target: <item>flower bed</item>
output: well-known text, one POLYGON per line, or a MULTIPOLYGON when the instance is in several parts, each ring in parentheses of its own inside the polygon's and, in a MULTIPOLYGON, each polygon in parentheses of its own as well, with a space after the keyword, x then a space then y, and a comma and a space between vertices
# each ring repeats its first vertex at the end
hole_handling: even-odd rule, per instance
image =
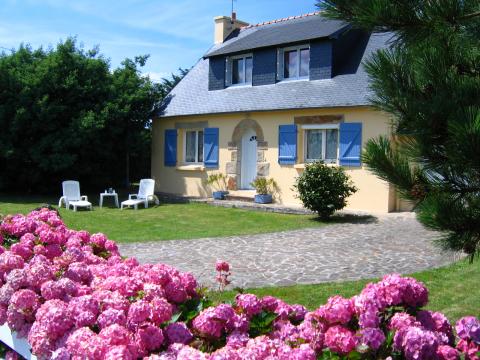
MULTIPOLYGON (((370 284, 357 296, 350 299, 334 296, 326 304, 311 312, 300 305, 291 305, 272 297, 259 298, 249 294, 238 294, 233 304, 212 304, 193 276, 163 264, 141 265, 133 258, 122 259, 116 244, 102 235, 68 229, 55 211, 44 209, 25 215, 6 216, 0 226, 0 281, 0 325, 5 323, 20 337, 27 338, 34 354, 40 359, 209 359, 213 360, 242 359, 398 359, 480 359, 480 322, 475 317, 465 317, 456 324, 456 337, 452 327, 442 314, 420 309, 428 302, 428 292, 424 285, 412 278, 390 275, 378 283, 370 284)), ((219 263, 216 270, 229 272, 227 265, 219 263)))

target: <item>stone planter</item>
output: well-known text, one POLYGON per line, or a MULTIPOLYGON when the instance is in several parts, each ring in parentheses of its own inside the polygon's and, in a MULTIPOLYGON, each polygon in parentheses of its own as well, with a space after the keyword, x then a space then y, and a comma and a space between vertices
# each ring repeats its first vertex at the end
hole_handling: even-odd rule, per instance
POLYGON ((256 194, 254 199, 255 201, 255 203, 264 204, 268 204, 272 203, 273 199, 272 195, 270 194, 256 194))
POLYGON ((213 195, 213 199, 218 200, 224 200, 226 196, 229 192, 227 191, 216 191, 211 195, 213 195))

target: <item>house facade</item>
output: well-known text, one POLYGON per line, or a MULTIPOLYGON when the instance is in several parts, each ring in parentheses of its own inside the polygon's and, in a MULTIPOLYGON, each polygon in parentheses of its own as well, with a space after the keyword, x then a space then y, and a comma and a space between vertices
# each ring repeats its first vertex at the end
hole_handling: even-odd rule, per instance
POLYGON ((215 17, 214 45, 171 92, 165 101, 157 118, 153 120, 152 176, 156 181, 156 191, 184 196, 207 197, 212 193, 205 182, 209 174, 221 172, 228 175, 230 189, 239 192, 252 189, 250 183, 257 177, 274 178, 281 189, 276 202, 288 205, 300 205, 292 185, 310 161, 322 160, 331 166, 343 166, 359 190, 348 201, 348 209, 375 212, 401 211, 406 206, 397 197, 393 187, 377 178, 363 166, 360 156, 362 148, 368 139, 390 133, 389 116, 371 108, 368 104, 369 95, 368 78, 362 64, 376 50, 388 46, 389 35, 366 34, 340 21, 328 20, 315 13, 251 26, 233 17, 215 17))

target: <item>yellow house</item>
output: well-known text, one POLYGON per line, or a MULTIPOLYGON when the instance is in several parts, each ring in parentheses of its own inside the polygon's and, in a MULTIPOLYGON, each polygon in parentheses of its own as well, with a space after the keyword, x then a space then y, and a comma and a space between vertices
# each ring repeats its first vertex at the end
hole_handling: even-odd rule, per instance
POLYGON ((391 185, 378 179, 363 166, 360 158, 361 150, 367 140, 382 134, 390 134, 389 117, 369 107, 369 83, 362 63, 376 50, 388 46, 389 35, 368 34, 351 28, 347 23, 324 19, 316 13, 254 25, 237 20, 235 15, 215 18, 214 45, 173 90, 165 101, 157 118, 153 120, 152 176, 156 181, 156 192, 195 197, 207 197, 212 194, 205 181, 209 174, 221 172, 229 176, 231 189, 237 194, 251 194, 251 182, 257 177, 275 178, 280 188, 280 194, 276 201, 286 205, 300 205, 293 187, 295 180, 309 162, 321 159, 332 166, 343 166, 359 190, 348 201, 348 209, 375 212, 385 212, 401 210, 403 206, 391 185))

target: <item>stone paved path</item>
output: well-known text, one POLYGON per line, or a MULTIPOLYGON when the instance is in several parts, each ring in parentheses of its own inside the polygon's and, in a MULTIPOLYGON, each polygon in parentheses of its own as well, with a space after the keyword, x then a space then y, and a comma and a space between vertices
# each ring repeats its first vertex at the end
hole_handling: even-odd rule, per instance
POLYGON ((191 271, 199 280, 201 284, 211 285, 215 274, 214 265, 217 258, 228 261, 232 267, 232 286, 257 287, 276 285, 310 284, 328 281, 347 280, 376 277, 393 272, 408 273, 444 265, 455 260, 455 255, 442 253, 432 245, 432 241, 438 234, 423 228, 411 213, 401 214, 389 214, 356 222, 334 224, 323 227, 276 233, 233 237, 149 242, 120 245, 122 255, 135 256, 141 262, 160 262, 172 265, 183 271, 191 271))

